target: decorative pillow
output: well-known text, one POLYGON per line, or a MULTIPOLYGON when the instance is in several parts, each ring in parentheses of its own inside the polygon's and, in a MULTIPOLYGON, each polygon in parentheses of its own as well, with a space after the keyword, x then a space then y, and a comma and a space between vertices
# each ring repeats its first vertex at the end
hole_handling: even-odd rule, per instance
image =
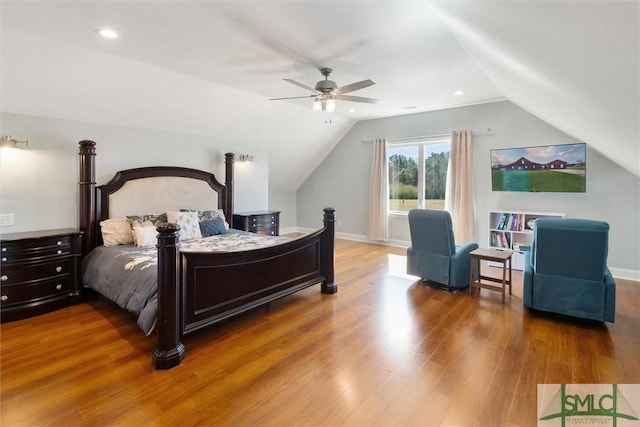
POLYGON ((134 238, 131 223, 127 218, 120 218, 116 219, 108 219, 100 222, 102 238, 104 246, 129 245, 134 243, 134 238))
POLYGON ((161 214, 157 214, 135 215, 127 216, 127 218, 133 221, 133 225, 136 226, 136 222, 141 224, 146 222, 150 222, 156 227, 162 223, 167 222, 167 216, 165 212, 161 214))
POLYGON ((152 222, 148 221, 141 222, 137 220, 133 220, 127 219, 131 223, 133 238, 133 244, 137 246, 137 237, 135 232, 133 232, 133 228, 136 227, 148 227, 155 228, 152 222))
POLYGON ((212 221, 217 218, 221 218, 224 223, 225 229, 228 231, 230 227, 226 220, 224 212, 222 209, 212 210, 199 211, 192 209, 180 209, 181 212, 198 212, 198 218, 200 222, 208 221, 212 221))
POLYGON ((179 241, 197 239, 201 238, 202 236, 199 224, 198 216, 197 212, 167 212, 167 218, 168 222, 175 223, 180 226, 179 235, 179 241))
POLYGON ((228 231, 225 225, 225 221, 219 217, 212 220, 199 221, 201 233, 203 237, 208 237, 214 235, 220 234, 224 234, 228 231))
POLYGON ((141 247, 154 247, 157 242, 157 232, 155 227, 151 226, 146 226, 142 227, 138 226, 133 226, 133 232, 135 236, 136 246, 141 247))

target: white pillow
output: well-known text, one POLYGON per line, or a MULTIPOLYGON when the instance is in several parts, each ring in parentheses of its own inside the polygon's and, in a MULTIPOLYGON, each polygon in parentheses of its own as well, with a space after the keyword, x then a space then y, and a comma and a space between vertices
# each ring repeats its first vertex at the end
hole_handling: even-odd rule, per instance
POLYGON ((179 241, 198 239, 202 237, 199 224, 198 216, 198 212, 167 212, 167 218, 168 222, 176 224, 180 226, 179 235, 179 241))
POLYGON ((135 234, 136 246, 141 247, 154 247, 157 242, 157 232, 155 227, 151 226, 143 226, 145 227, 137 226, 133 226, 133 233, 135 234))
POLYGON ((134 238, 130 221, 126 218, 118 218, 114 219, 108 219, 100 222, 102 238, 104 246, 129 245, 134 243, 134 238))
POLYGON ((224 212, 222 209, 218 209, 217 212, 218 212, 218 216, 224 221, 225 227, 227 231, 230 229, 230 225, 229 224, 226 220, 224 212))

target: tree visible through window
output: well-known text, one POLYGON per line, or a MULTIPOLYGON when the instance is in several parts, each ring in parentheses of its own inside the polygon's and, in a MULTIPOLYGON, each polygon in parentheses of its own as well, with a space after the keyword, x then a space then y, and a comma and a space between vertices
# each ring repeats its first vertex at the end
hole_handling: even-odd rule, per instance
POLYGON ((388 151, 389 183, 389 211, 408 211, 413 208, 444 209, 444 203, 447 171, 449 156, 449 141, 427 142, 409 145, 390 145, 388 151))

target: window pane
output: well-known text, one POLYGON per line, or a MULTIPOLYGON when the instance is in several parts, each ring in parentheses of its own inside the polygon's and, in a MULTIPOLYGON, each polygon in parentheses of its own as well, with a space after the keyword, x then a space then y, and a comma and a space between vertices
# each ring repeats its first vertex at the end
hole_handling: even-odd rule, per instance
POLYGON ((388 151, 389 177, 389 211, 406 211, 418 207, 418 146, 411 146, 409 147, 389 147, 388 151))
POLYGON ((446 179, 449 156, 449 143, 442 144, 428 144, 424 146, 424 156, 425 174, 424 178, 425 200, 425 208, 429 209, 444 210, 444 204, 446 185, 446 179))

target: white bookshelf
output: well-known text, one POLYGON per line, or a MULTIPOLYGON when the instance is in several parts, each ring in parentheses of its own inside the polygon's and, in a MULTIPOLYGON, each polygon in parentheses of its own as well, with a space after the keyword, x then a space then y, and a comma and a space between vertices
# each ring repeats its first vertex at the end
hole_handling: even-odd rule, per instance
MULTIPOLYGON (((524 253, 530 250, 533 237, 532 223, 538 218, 563 218, 565 214, 557 213, 531 212, 503 210, 489 211, 489 238, 488 243, 490 248, 504 250, 509 250, 513 252, 512 261, 512 268, 522 270, 524 266, 524 253)), ((499 266, 502 264, 494 263, 488 263, 492 266, 499 266)))

